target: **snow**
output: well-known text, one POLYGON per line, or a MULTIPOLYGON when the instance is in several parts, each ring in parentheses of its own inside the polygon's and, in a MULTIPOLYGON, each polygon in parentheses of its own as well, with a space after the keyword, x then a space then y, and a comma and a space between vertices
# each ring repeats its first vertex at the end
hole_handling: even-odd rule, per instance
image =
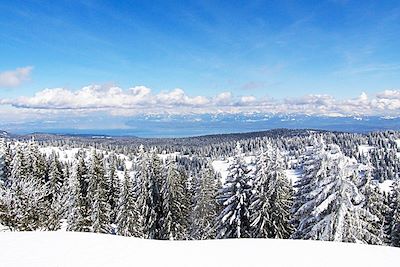
POLYGON ((391 191, 391 187, 393 183, 393 181, 391 180, 386 180, 381 183, 378 183, 378 186, 381 191, 381 192, 390 193, 391 191))
POLYGON ((228 175, 228 169, 231 163, 229 160, 217 160, 212 162, 212 166, 215 172, 220 174, 221 176, 221 180, 223 183, 226 179, 228 175))
POLYGON ((395 141, 398 148, 400 148, 400 139, 396 139, 395 141))
MULTIPOLYGON (((234 157, 229 157, 228 159, 224 160, 215 160, 212 162, 212 166, 215 172, 220 174, 221 176, 221 182, 224 183, 229 173, 228 170, 233 161, 234 157)), ((248 164, 248 167, 251 172, 255 172, 255 167, 254 163, 255 159, 255 156, 244 156, 243 158, 246 164, 248 164)))
POLYGON ((290 182, 291 180, 292 185, 295 185, 297 181, 301 178, 302 174, 303 174, 301 169, 287 169, 289 170, 285 170, 286 177, 287 177, 290 182))
POLYGON ((396 153, 396 155, 399 159, 400 157, 400 139, 396 139, 395 141, 399 152, 396 153))
POLYGON ((371 150, 375 148, 374 146, 364 145, 360 145, 358 148, 359 153, 362 154, 366 154, 371 150))
POLYGON ((183 266, 216 266, 220 267, 227 266, 282 266, 311 267, 322 266, 326 267, 349 266, 393 266, 393 263, 400 261, 400 248, 344 243, 298 240, 260 239, 241 239, 194 241, 165 241, 147 240, 100 234, 63 232, 1 232, 0 237, 0 249, 2 253, 1 266, 28 267, 67 267, 71 266, 78 267, 94 266, 98 267, 109 266, 172 266, 176 267, 183 266))
POLYGON ((76 148, 64 149, 60 147, 48 146, 44 147, 41 147, 40 150, 43 153, 48 157, 49 156, 54 152, 60 156, 60 161, 65 162, 73 162, 75 158, 75 155, 82 149, 80 148, 76 148))

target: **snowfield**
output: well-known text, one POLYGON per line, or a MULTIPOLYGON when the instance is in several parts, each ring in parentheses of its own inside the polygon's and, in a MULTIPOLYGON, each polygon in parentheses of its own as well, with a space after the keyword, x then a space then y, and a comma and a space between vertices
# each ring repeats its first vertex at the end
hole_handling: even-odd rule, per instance
POLYGON ((166 241, 146 240, 108 235, 85 233, 61 232, 1 232, 0 236, 1 266, 14 267, 68 267, 111 266, 115 267, 124 266, 186 266, 216 266, 220 267, 227 266, 233 267, 238 266, 294 266, 299 267, 328 266, 395 266, 400 260, 400 252, 398 248, 379 246, 329 242, 296 240, 248 239, 215 240, 201 241, 166 241))

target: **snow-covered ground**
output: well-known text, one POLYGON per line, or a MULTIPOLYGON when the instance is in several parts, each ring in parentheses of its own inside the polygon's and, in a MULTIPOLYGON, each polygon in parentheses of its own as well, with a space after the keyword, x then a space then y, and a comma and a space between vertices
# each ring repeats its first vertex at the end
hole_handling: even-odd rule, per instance
POLYGON ((227 266, 231 267, 242 266, 291 266, 302 267, 325 266, 323 267, 338 266, 396 266, 396 262, 400 262, 400 249, 390 247, 330 242, 295 240, 243 239, 196 241, 167 241, 145 240, 108 235, 85 233, 57 232, 5 232, 0 234, 1 266, 14 267, 68 267, 111 266, 115 267, 126 266, 160 266, 165 267, 172 266, 176 267, 183 266, 216 266, 220 267, 227 266))
POLYGON ((298 180, 300 179, 303 174, 301 169, 287 169, 289 170, 285 170, 286 177, 292 182, 292 185, 295 185, 298 180))
POLYGON ((400 139, 396 139, 395 141, 399 152, 396 153, 397 157, 399 157, 400 159, 400 139))
POLYGON ((393 183, 393 181, 391 180, 386 180, 381 183, 378 183, 378 186, 381 192, 390 193, 391 191, 391 187, 393 183))
MULTIPOLYGON (((231 165, 233 161, 233 157, 229 157, 228 159, 224 160, 216 160, 212 162, 212 166, 215 172, 220 174, 221 176, 221 180, 223 183, 226 179, 229 173, 228 170, 229 166, 231 165)), ((255 156, 244 156, 244 160, 248 166, 251 172, 255 171, 255 166, 254 164, 255 160, 255 156)))
POLYGON ((358 145, 358 150, 360 154, 364 154, 364 155, 368 153, 371 150, 375 148, 374 146, 364 145, 360 145, 359 147, 358 145))

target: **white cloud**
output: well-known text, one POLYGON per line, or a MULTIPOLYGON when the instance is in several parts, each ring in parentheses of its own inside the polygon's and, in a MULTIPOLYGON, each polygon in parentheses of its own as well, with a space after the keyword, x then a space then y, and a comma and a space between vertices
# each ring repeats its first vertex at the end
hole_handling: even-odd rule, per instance
POLYGON ((183 90, 179 88, 154 94, 148 87, 138 86, 125 90, 119 87, 111 86, 90 85, 75 91, 68 90, 63 88, 44 89, 31 97, 21 97, 14 99, 6 99, 0 100, 0 104, 9 105, 21 109, 39 110, 43 112, 55 112, 72 111, 84 114, 99 111, 105 112, 117 116, 128 116, 136 114, 155 114, 159 113, 180 114, 198 113, 235 112, 296 113, 319 115, 341 116, 352 115, 400 115, 400 90, 387 90, 372 96, 362 93, 358 98, 340 100, 328 95, 308 95, 298 98, 289 98, 281 100, 261 98, 249 95, 234 97, 231 92, 222 92, 213 97, 201 96, 190 96, 183 90))
POLYGON ((32 66, 26 66, 28 67, 16 68, 18 69, 8 71, 0 72, 0 87, 16 87, 20 85, 24 82, 28 80, 29 80, 31 72, 32 72, 33 68, 32 66))

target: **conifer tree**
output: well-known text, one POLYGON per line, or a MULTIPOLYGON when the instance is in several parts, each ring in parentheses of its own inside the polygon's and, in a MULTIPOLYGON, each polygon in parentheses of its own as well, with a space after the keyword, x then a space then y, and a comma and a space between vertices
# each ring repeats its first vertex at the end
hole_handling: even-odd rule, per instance
POLYGON ((398 180, 396 180, 392 185, 391 195, 390 200, 390 206, 392 218, 391 219, 390 239, 391 245, 396 247, 400 247, 400 184, 398 180))
POLYGON ((200 171, 199 177, 196 181, 194 192, 194 206, 192 214, 191 231, 191 238, 197 240, 212 239, 216 237, 215 220, 218 214, 218 209, 216 199, 217 194, 218 190, 218 183, 217 178, 210 166, 210 163, 200 171))
POLYGON ((29 171, 28 161, 27 161, 25 156, 24 149, 21 145, 17 145, 15 151, 11 164, 12 165, 10 178, 11 182, 18 180, 23 180, 27 178, 29 171))
POLYGON ((141 237, 143 236, 142 223, 140 211, 138 204, 135 199, 135 194, 133 186, 132 179, 129 175, 127 170, 125 166, 124 179, 122 185, 118 206, 116 224, 117 222, 117 232, 119 235, 128 236, 141 237))
POLYGON ((143 230, 145 238, 154 239, 162 239, 163 237, 161 230, 162 228, 162 218, 163 216, 161 190, 162 173, 161 164, 160 160, 154 149, 148 159, 142 159, 142 163, 143 165, 147 161, 147 166, 142 166, 143 168, 141 171, 140 176, 138 177, 142 184, 141 188, 140 197, 139 203, 142 208, 141 212, 143 220, 143 230))
POLYGON ((383 195, 380 191, 378 187, 373 184, 372 177, 372 165, 371 167, 368 157, 366 160, 362 179, 361 180, 360 193, 365 197, 362 203, 362 207, 368 212, 365 214, 370 214, 374 216, 366 216, 366 218, 363 218, 367 223, 366 227, 368 228, 367 235, 361 238, 366 242, 370 244, 381 245, 385 239, 385 215, 388 211, 388 208, 385 204, 383 195), (368 234, 372 232, 372 235, 368 234))
POLYGON ((5 160, 6 154, 6 146, 5 141, 2 137, 0 140, 0 186, 5 186, 8 184, 9 176, 8 178, 7 173, 6 158, 5 160))
POLYGON ((242 157, 240 145, 238 141, 236 148, 236 154, 234 157, 232 165, 228 169, 229 174, 223 186, 219 191, 217 198, 217 201, 224 207, 217 219, 217 238, 239 238, 250 237, 249 208, 249 199, 251 195, 251 183, 249 177, 249 170, 242 157))
MULTIPOLYGON (((29 166, 27 167, 30 177, 32 177, 43 184, 45 184, 47 180, 46 173, 47 175, 47 166, 46 161, 44 156, 40 151, 37 143, 36 143, 33 138, 27 145, 25 152, 26 161, 29 163, 29 166)), ((55 155, 51 155, 54 156, 55 158, 55 155)))
POLYGON ((254 192, 251 198, 251 206, 250 204, 252 235, 253 237, 272 238, 288 238, 293 231, 290 222, 290 210, 292 206, 292 189, 290 184, 284 173, 282 157, 278 149, 274 149, 269 146, 262 153, 257 164, 257 171, 254 183, 254 192))
POLYGON ((336 145, 330 145, 322 160, 324 163, 319 171, 319 175, 309 195, 309 200, 299 209, 304 216, 300 222, 299 227, 304 239, 315 239, 327 241, 360 242, 366 243, 369 240, 379 240, 368 228, 368 221, 378 219, 362 206, 363 196, 355 184, 358 176, 358 167, 355 162, 341 153, 340 148, 336 145), (367 240, 364 238, 368 236, 367 240))
MULTIPOLYGON (((119 202, 120 186, 120 181, 116 174, 116 162, 112 159, 108 167, 108 180, 109 186, 108 199, 111 211, 111 222, 115 222, 116 221, 118 202, 119 202)), ((113 158, 113 155, 111 155, 111 158, 113 158)))
POLYGON ((294 239, 304 239, 306 235, 314 223, 312 217, 309 217, 311 210, 313 207, 314 199, 311 193, 315 188, 317 181, 321 179, 325 176, 325 171, 327 163, 325 155, 325 143, 322 137, 313 136, 311 140, 312 146, 306 149, 302 165, 303 173, 302 177, 296 182, 295 187, 297 190, 294 195, 294 202, 292 210, 292 224, 296 228, 292 236, 294 239))
POLYGON ((91 202, 91 215, 92 231, 98 233, 111 233, 110 218, 110 208, 108 200, 108 190, 104 167, 103 159, 101 155, 93 151, 90 168, 89 175, 89 182, 88 195, 91 202))
POLYGON ((179 171, 174 160, 169 160, 167 167, 167 174, 163 182, 161 191, 163 208, 162 229, 162 239, 178 240, 187 239, 188 238, 190 207, 190 199, 187 181, 187 177, 184 173, 179 171))
POLYGON ((18 231, 30 231, 42 229, 47 225, 46 210, 47 207, 45 199, 46 193, 46 188, 35 179, 30 177, 22 179, 14 179, 12 182, 10 187, 0 189, 1 193, 0 206, 0 219, 4 221, 0 223, 8 226, 11 230, 18 231))
POLYGON ((90 205, 91 203, 88 198, 88 191, 89 183, 88 170, 85 161, 83 157, 79 157, 74 171, 72 176, 70 190, 71 192, 69 198, 68 222, 68 226, 67 230, 72 231, 89 232, 91 229, 91 207, 90 205))

